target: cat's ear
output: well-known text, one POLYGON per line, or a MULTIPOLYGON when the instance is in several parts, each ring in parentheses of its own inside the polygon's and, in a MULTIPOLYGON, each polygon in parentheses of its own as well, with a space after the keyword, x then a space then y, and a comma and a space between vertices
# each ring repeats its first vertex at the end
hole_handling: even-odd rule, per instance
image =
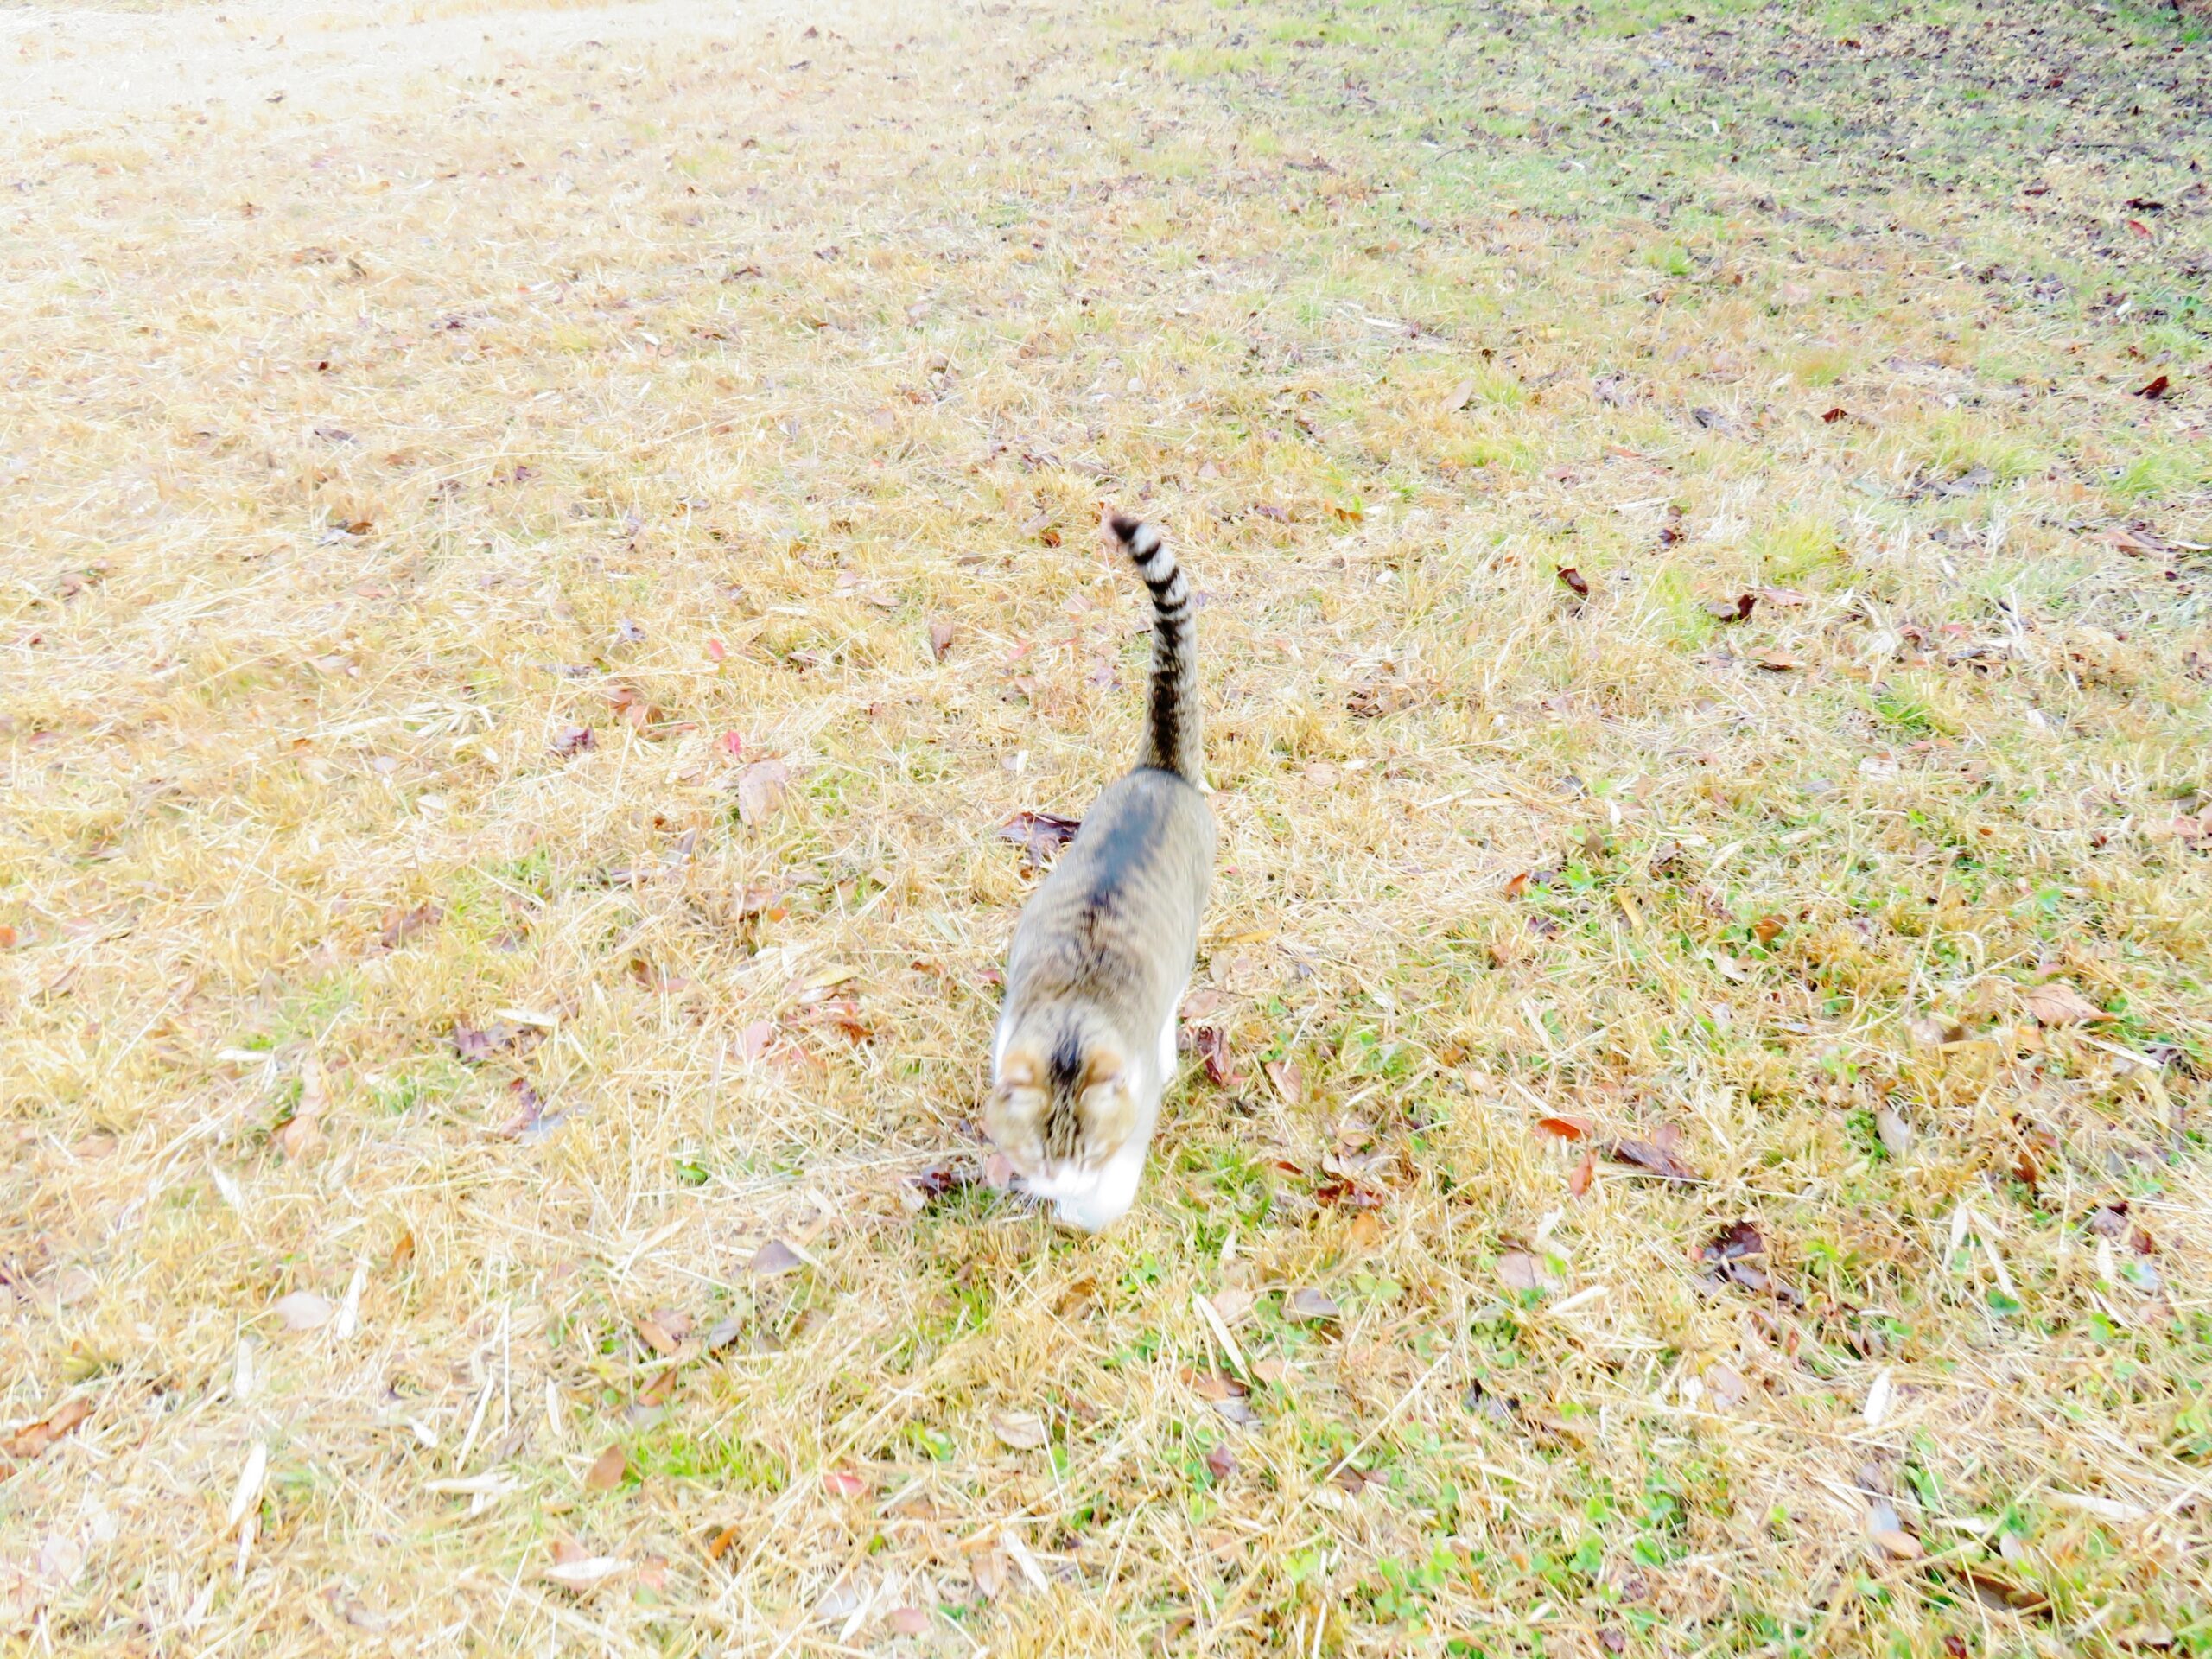
POLYGON ((998 1067, 998 1077, 983 1102, 982 1117, 985 1132, 1001 1149, 1019 1154, 1038 1141, 1049 1104, 1049 1094, 1044 1085, 1046 1058, 1029 1046, 1011 1046, 998 1067))
POLYGON ((1094 1140, 1116 1145, 1133 1126, 1136 1116, 1134 1083, 1126 1058, 1116 1049, 1103 1045, 1092 1048, 1086 1056, 1079 1088, 1080 1109, 1088 1134, 1094 1140))

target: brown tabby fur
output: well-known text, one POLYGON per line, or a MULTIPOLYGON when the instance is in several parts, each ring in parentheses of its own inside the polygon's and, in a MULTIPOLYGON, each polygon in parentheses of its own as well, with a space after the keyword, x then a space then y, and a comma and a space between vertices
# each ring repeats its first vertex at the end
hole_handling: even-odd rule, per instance
POLYGON ((1199 785, 1202 760, 1192 592, 1154 527, 1116 516, 1109 526, 1154 595, 1154 628, 1146 742, 1138 766, 1103 792, 1052 873, 1026 905, 1010 950, 1004 1001, 994 1042, 995 1085, 984 1108, 984 1126, 1031 1194, 1054 1202, 1063 1224, 1093 1231, 1119 1219, 1135 1198, 1161 1097, 1176 1071, 1175 1013, 1192 968, 1201 917, 1210 889, 1215 840, 1211 814, 1199 785))

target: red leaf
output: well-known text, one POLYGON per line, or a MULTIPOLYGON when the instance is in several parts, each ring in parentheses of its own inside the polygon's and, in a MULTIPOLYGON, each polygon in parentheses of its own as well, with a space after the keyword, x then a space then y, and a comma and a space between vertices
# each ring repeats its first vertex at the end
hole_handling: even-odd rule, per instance
POLYGON ((859 1497, 868 1491, 870 1484, 865 1477, 851 1470, 840 1468, 826 1471, 823 1478, 824 1488, 834 1497, 849 1498, 859 1497))
POLYGON ((727 656, 726 648, 721 640, 710 638, 706 642, 705 650, 709 659, 717 664, 723 662, 727 656))
POLYGON ((2165 397, 2170 387, 2170 378, 2162 372, 2146 385, 2136 390, 2133 395, 2150 400, 2158 400, 2165 397))
POLYGON ((1555 574, 1558 580, 1580 598, 1587 598, 1591 590, 1587 581, 1574 566, 1562 566, 1556 569, 1555 574))
POLYGON ((1577 1116, 1544 1116, 1537 1121, 1536 1128, 1541 1132, 1567 1141, 1580 1141, 1591 1133, 1592 1126, 1587 1120, 1577 1116))
POLYGON ((1586 1195, 1594 1179, 1596 1160, 1595 1149, 1586 1149, 1568 1177, 1567 1186, 1571 1196, 1579 1198, 1586 1195))
POLYGON ((1824 423, 1832 424, 1849 417, 1847 410, 1840 406, 1834 406, 1825 411, 1821 417, 1824 423))

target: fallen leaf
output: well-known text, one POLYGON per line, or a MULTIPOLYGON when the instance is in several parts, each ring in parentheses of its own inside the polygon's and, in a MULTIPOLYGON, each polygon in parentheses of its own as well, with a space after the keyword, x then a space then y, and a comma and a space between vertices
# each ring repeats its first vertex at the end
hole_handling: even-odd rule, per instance
POLYGON ((859 1497, 869 1491, 869 1483, 864 1476, 848 1469, 834 1469, 825 1472, 823 1478, 825 1490, 834 1496, 843 1498, 859 1497))
POLYGON ((1504 1252, 1499 1258, 1497 1272, 1500 1281, 1510 1290, 1519 1294, 1555 1289, 1558 1284, 1533 1254, 1526 1250, 1514 1249, 1504 1252))
POLYGON ((1188 1028, 1192 1048, 1200 1059, 1209 1081, 1217 1087, 1230 1088, 1241 1085, 1244 1079, 1232 1066, 1227 1034, 1220 1027, 1207 1025, 1188 1028))
POLYGON ((648 1315, 639 1321, 639 1331, 641 1337, 657 1355, 665 1357, 677 1352, 682 1344, 676 1333, 671 1331, 655 1315, 648 1315))
POLYGON ((1568 1142, 1581 1141, 1591 1134, 1592 1126, 1586 1119, 1573 1116, 1558 1116, 1541 1117, 1536 1122, 1537 1130, 1544 1134, 1568 1142))
POLYGON ((941 662, 946 658, 955 640, 956 632, 954 625, 949 621, 933 620, 929 624, 928 635, 930 647, 934 660, 941 662))
POLYGON ((1465 409, 1472 399, 1480 385, 1478 378, 1470 377, 1461 380, 1447 394, 1442 403, 1440 412, 1448 414, 1465 409))
POLYGON ((1233 1326, 1248 1314, 1256 1301, 1255 1294, 1248 1288, 1239 1286, 1229 1286, 1214 1294, 1208 1300, 1224 1325, 1233 1326))
POLYGON ((1049 1433, 1043 1418, 1035 1412, 1015 1410, 992 1412, 990 1421, 994 1433, 1002 1443, 1011 1448, 1027 1450, 1041 1448, 1048 1443, 1049 1433))
POLYGON ((482 1029, 456 1024, 449 1039, 456 1057, 468 1064, 487 1063, 504 1052, 537 1041, 539 1033, 504 1020, 495 1020, 482 1029))
POLYGON ((331 1303, 322 1296, 310 1291, 297 1291, 284 1296, 273 1305, 272 1310, 289 1330, 298 1332, 317 1329, 329 1321, 335 1313, 331 1303))
POLYGON ((587 1491, 601 1492, 613 1491, 621 1484, 628 1467, 626 1450, 617 1444, 608 1446, 595 1458, 584 1476, 582 1484, 587 1491))
POLYGON ((736 791, 740 818, 747 827, 762 823, 779 805, 791 779, 790 768, 782 760, 770 759, 750 763, 743 767, 737 777, 736 791))
POLYGON ((558 1561, 544 1569, 543 1576, 565 1587, 579 1591, 589 1590, 625 1570, 629 1564, 620 1557, 600 1556, 569 1561, 558 1561))
POLYGON ((1341 1309, 1334 1299, 1325 1291, 1313 1287, 1301 1287, 1291 1290, 1284 1298, 1284 1310, 1294 1317, 1309 1321, 1333 1320, 1341 1318, 1341 1309))
POLYGON ((906 1605, 891 1610, 885 1617, 885 1624, 895 1633, 912 1637, 923 1635, 929 1629, 930 1617, 926 1611, 918 1606, 906 1605))
POLYGON ((1009 1567, 1007 1558, 1002 1551, 992 1548, 978 1555, 970 1572, 977 1590, 988 1599, 995 1600, 1002 1595, 1007 1586, 1009 1567))
POLYGON ((1824 423, 1832 424, 1848 418, 1848 412, 1840 406, 1834 406, 1826 410, 1821 417, 1824 423))
POLYGON ((1230 1446, 1225 1442, 1211 1448, 1205 1455, 1204 1460, 1206 1468, 1216 1482, 1225 1482, 1236 1473, 1238 1466, 1237 1460, 1230 1446))
POLYGON ((1931 1047, 1938 1047, 1963 1041, 1966 1037, 1965 1029, 1957 1021, 1945 1018, 1923 1015, 1908 1019, 1906 1030, 1915 1042, 1931 1047))
POLYGON ((393 950, 416 933, 435 925, 442 919, 442 912, 436 904, 426 902, 409 909, 394 909, 385 914, 379 937, 384 950, 393 950))
POLYGON ((1591 591, 1589 583, 1575 566, 1560 566, 1555 569, 1556 578, 1580 598, 1587 598, 1591 591))
POLYGON ((2133 395, 2149 400, 2163 399, 2167 394, 2170 388, 2170 378, 2162 372, 2150 382, 2135 391, 2133 395))
POLYGON ((1909 1150, 1911 1143, 1911 1131, 1903 1118, 1892 1107, 1885 1104, 1877 1109, 1875 1118, 1878 1136, 1885 1151, 1893 1158, 1903 1158, 1909 1150))
POLYGON ((1517 899, 1524 894, 1532 880, 1532 872, 1523 871, 1510 878, 1505 885, 1504 894, 1509 899, 1517 899))
POLYGON ((773 1020, 760 1020, 751 1022, 743 1028, 735 1046, 740 1055, 747 1060, 757 1060, 766 1054, 774 1039, 776 1028, 773 1020))
POLYGON ((616 715, 642 735, 652 735, 655 730, 665 725, 668 718, 664 711, 651 702, 632 687, 618 684, 609 694, 610 705, 616 715))
POLYGON ((90 1402, 79 1399, 67 1402, 42 1420, 14 1431, 0 1446, 0 1452, 18 1465, 35 1459, 85 1421, 92 1414, 90 1402))
POLYGON ((780 1240, 772 1238, 761 1245, 747 1264, 746 1272, 756 1277, 772 1277, 790 1274, 803 1265, 802 1260, 790 1246, 780 1240))
POLYGON ((2030 989, 2023 999, 2028 1012, 2041 1026, 2048 1027, 2112 1020, 2117 1017, 2091 1002, 2074 987, 2063 982, 2053 981, 2030 989))
POLYGON ((642 643, 647 636, 644 628, 634 620, 626 617, 620 619, 610 641, 616 645, 642 643))
POLYGON ((1753 925, 1753 934, 1760 946, 1769 946, 1783 930, 1785 925, 1785 918, 1777 914, 1767 914, 1758 918, 1753 925))
POLYGON ((1803 662, 1796 657, 1783 653, 1770 653, 1757 658, 1757 666, 1763 670, 1777 672, 1786 672, 1803 668, 1803 662))
POLYGON ((1870 1506, 1867 1526, 1868 1535, 1886 1553, 1897 1560, 1916 1560, 1925 1553, 1919 1540, 1904 1529, 1894 1507, 1885 1500, 1877 1499, 1870 1506))
POLYGON ((561 758, 566 758, 594 747, 596 735, 590 727, 572 724, 562 727, 556 732, 550 747, 550 753, 561 758))
POLYGON ((517 1139, 538 1135, 559 1119, 546 1119, 542 1099, 529 1078, 518 1077, 509 1080, 508 1090, 516 1105, 515 1115, 502 1127, 500 1133, 507 1138, 517 1139))
POLYGON ((18 944, 18 931, 12 925, 0 924, 0 949, 12 949, 18 944))
POLYGON ((1028 863, 1036 867, 1074 839, 1081 827, 1081 821, 1045 812, 1025 810, 1017 813, 997 830, 997 838, 1022 846, 1028 863))
POLYGON ((1758 594, 1746 591, 1732 600, 1718 600, 1706 602, 1704 608, 1708 614, 1723 622, 1738 622, 1749 619, 1757 602, 1758 594))
POLYGON ((1263 1065, 1263 1071, 1286 1104, 1294 1107, 1302 1104, 1305 1097, 1305 1081, 1300 1065, 1294 1060, 1266 1062, 1263 1065))
POLYGON ((1570 1195, 1578 1198, 1586 1196, 1594 1180, 1596 1164, 1595 1148, 1586 1149, 1568 1177, 1567 1185, 1570 1195))
POLYGON ((1793 588, 1768 586, 1754 590, 1758 597, 1770 605, 1784 608, 1801 608, 1808 602, 1806 594, 1793 588))
POLYGON ((1689 1182, 1702 1179, 1677 1156, 1673 1149, 1680 1133, 1671 1126, 1666 1126, 1656 1131, 1651 1140, 1625 1139, 1615 1142, 1609 1151, 1614 1160, 1631 1165, 1663 1179, 1689 1182))

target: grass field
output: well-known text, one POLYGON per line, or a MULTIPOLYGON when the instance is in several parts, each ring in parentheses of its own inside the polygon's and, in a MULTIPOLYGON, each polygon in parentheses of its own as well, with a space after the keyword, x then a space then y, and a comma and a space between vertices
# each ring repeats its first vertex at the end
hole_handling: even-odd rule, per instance
POLYGON ((0 13, 0 1629, 35 1653, 1962 1655, 2212 1653, 2212 42, 2166 12, 2122 4, 1318 3, 555 7, 226 3, 125 14, 0 13), (1036 874, 1017 814, 1077 814, 1134 752, 1145 650, 1139 589, 1096 543, 1102 503, 1158 518, 1197 582, 1222 868, 1147 1189, 1117 1231, 1071 1237, 984 1180, 974 1119, 1005 938, 1036 874))

